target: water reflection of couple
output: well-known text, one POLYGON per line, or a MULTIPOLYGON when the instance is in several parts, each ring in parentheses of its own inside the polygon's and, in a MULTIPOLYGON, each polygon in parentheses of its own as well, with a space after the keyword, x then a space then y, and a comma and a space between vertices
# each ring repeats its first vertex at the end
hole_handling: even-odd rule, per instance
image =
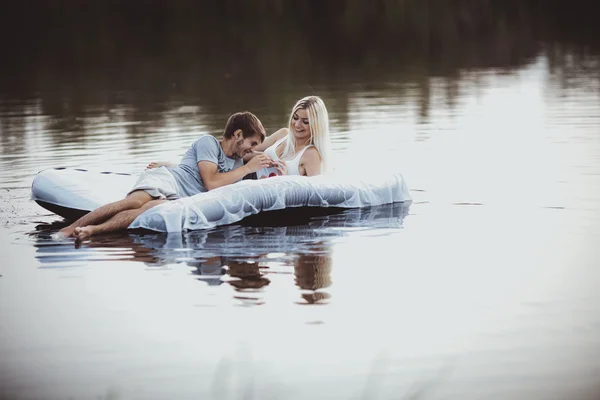
POLYGON ((230 184, 252 175, 260 179, 278 175, 293 175, 314 176, 324 172, 330 168, 330 141, 328 112, 323 102, 318 96, 308 96, 298 101, 292 110, 288 127, 280 129, 265 139, 265 131, 259 119, 250 112, 234 113, 227 122, 223 137, 218 139, 210 135, 201 135, 186 152, 178 165, 160 162, 154 162, 149 164, 125 199, 99 207, 58 232, 58 237, 74 237, 78 240, 93 235, 125 229, 141 214, 148 209, 166 201, 190 196, 230 184))
MULTIPOLYGON (((222 277, 227 276, 226 282, 234 288, 238 294, 234 296, 243 300, 249 300, 249 294, 258 291, 272 283, 268 276, 273 273, 269 267, 269 262, 265 262, 264 256, 246 257, 242 258, 218 256, 209 258, 204 264, 198 266, 195 274, 199 275, 199 278, 213 284, 219 284, 223 281, 222 277), (215 279, 205 279, 211 276, 215 279)), ((330 298, 330 294, 321 290, 332 286, 331 271, 331 255, 323 249, 321 253, 302 253, 294 255, 292 263, 294 272, 296 286, 302 290, 301 296, 309 304, 320 303, 330 298)))
POLYGON ((36 245, 37 257, 43 267, 51 267, 58 262, 68 264, 74 261, 87 265, 91 260, 109 258, 117 262, 127 261, 142 262, 151 268, 172 265, 188 266, 196 278, 210 285, 221 285, 225 282, 236 290, 241 297, 249 297, 248 292, 256 291, 270 285, 272 274, 277 274, 280 268, 293 268, 296 286, 301 290, 302 302, 319 303, 329 298, 329 292, 321 290, 332 285, 331 270, 331 242, 358 230, 401 228, 410 204, 395 203, 375 207, 350 209, 330 215, 317 217, 308 217, 304 220, 298 220, 295 212, 290 218, 283 211, 275 218, 268 216, 262 219, 238 223, 207 230, 200 230, 181 233, 132 232, 93 237, 81 244, 82 248, 68 251, 49 240, 49 232, 55 227, 44 225, 37 226, 36 245), (112 249, 119 249, 118 253, 112 249))

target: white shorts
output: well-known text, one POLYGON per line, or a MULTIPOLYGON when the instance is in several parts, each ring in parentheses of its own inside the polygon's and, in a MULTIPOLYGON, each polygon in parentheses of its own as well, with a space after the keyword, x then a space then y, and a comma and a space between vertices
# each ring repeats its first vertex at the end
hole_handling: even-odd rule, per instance
POLYGON ((163 166, 158 168, 145 170, 140 176, 134 186, 128 194, 138 190, 144 190, 154 198, 165 200, 175 200, 179 198, 178 187, 177 183, 173 175, 169 172, 167 168, 163 166))

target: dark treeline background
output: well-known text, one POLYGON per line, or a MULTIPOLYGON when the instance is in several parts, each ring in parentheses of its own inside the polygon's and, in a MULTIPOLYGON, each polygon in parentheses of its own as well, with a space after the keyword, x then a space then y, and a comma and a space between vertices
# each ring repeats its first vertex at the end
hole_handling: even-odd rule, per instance
POLYGON ((170 98, 187 99, 200 106, 233 109, 246 106, 251 97, 253 104, 282 103, 282 115, 291 105, 291 100, 283 97, 283 87, 303 85, 301 92, 309 87, 316 91, 348 83, 391 80, 425 85, 431 75, 451 79, 464 70, 491 69, 507 72, 526 64, 542 53, 547 54, 552 71, 565 75, 572 69, 598 80, 600 75, 597 62, 600 51, 599 1, 591 0, 316 0, 291 1, 275 0, 214 0, 192 1, 136 0, 65 0, 61 1, 4 1, 0 18, 0 47, 3 51, 0 66, 0 97, 6 99, 42 98, 47 113, 57 116, 82 112, 84 106, 110 107, 113 103, 128 104, 139 110, 170 98))

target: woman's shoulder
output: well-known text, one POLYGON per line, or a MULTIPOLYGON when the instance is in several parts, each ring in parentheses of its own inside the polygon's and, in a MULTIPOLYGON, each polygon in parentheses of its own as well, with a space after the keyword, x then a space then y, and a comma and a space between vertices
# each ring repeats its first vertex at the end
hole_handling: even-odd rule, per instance
POLYGON ((319 150, 313 145, 310 146, 306 148, 305 149, 302 158, 303 163, 308 162, 314 161, 319 162, 321 161, 321 156, 319 150))

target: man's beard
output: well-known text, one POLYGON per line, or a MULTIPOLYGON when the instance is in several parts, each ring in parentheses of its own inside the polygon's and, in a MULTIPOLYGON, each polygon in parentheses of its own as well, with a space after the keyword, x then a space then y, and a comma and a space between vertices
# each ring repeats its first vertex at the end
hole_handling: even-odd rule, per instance
POLYGON ((243 139, 236 143, 236 151, 233 152, 233 154, 232 158, 237 159, 243 158, 245 156, 242 153, 241 147, 244 141, 244 139, 243 139))

